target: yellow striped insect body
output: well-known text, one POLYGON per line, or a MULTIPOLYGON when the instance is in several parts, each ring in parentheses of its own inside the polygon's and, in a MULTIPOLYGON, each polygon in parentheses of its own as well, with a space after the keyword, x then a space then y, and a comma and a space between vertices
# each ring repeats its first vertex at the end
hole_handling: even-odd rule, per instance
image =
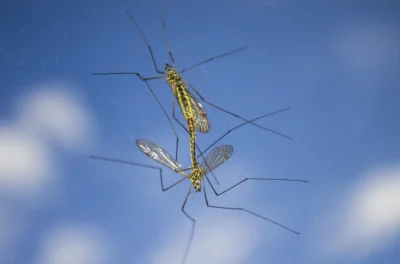
POLYGON ((166 72, 166 76, 167 82, 176 98, 181 108, 183 114, 186 120, 193 118, 195 122, 195 126, 198 131, 204 133, 208 133, 211 129, 211 125, 208 118, 207 114, 202 106, 194 96, 190 92, 185 84, 185 80, 181 76, 178 71, 173 69, 171 65, 167 63, 165 68, 166 72))
POLYGON ((204 170, 199 166, 192 170, 192 172, 189 176, 189 178, 192 183, 192 184, 196 191, 201 191, 201 182, 204 172, 204 170))
POLYGON ((187 122, 190 139, 190 152, 192 163, 192 167, 194 168, 198 166, 196 155, 196 120, 199 120, 198 124, 204 123, 207 125, 198 127, 204 131, 200 132, 210 132, 210 125, 205 111, 201 107, 202 115, 202 120, 195 118, 195 114, 193 104, 191 99, 190 94, 181 77, 179 73, 173 69, 170 64, 166 64, 165 71, 166 69, 166 76, 168 84, 177 100, 183 114, 187 122))
MULTIPOLYGON (((204 102, 208 104, 208 105, 242 120, 247 121, 249 120, 206 100, 188 81, 182 78, 181 74, 203 64, 232 54, 248 48, 248 45, 223 54, 212 57, 179 71, 177 69, 175 61, 171 50, 161 6, 160 1, 157 0, 164 33, 169 55, 174 67, 167 63, 164 72, 159 69, 156 63, 155 58, 150 45, 140 28, 131 14, 127 12, 131 20, 146 44, 150 53, 155 71, 161 75, 153 77, 144 77, 138 72, 114 72, 92 73, 95 75, 136 75, 143 81, 144 81, 164 113, 170 124, 176 138, 176 160, 178 157, 178 149, 179 139, 172 123, 168 115, 148 82, 157 79, 166 78, 169 86, 178 102, 184 116, 188 124, 187 128, 175 117, 174 108, 174 100, 172 107, 172 116, 189 134, 191 138, 191 144, 201 152, 196 143, 195 133, 193 130, 193 123, 196 130, 202 133, 207 133, 210 131, 211 127, 208 117, 202 106, 189 90, 189 88, 204 102)), ((253 125, 265 130, 269 131, 289 139, 291 138, 274 130, 264 127, 250 121, 249 122, 253 125)), ((193 147, 191 147, 191 156, 193 153, 193 147)), ((195 158, 193 156, 192 161, 194 162, 195 158)))

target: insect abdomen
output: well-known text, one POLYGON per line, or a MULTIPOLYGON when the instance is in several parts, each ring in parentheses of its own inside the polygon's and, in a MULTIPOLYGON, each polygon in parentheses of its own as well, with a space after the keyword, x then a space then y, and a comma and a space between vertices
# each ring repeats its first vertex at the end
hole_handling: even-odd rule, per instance
POLYGON ((176 71, 172 70, 171 70, 167 72, 167 82, 174 92, 180 106, 182 112, 186 120, 190 118, 194 118, 194 115, 192 106, 187 90, 186 86, 183 84, 180 75, 176 71))
POLYGON ((190 118, 194 118, 194 115, 192 105, 190 99, 186 90, 187 89, 183 84, 179 83, 177 83, 176 86, 176 95, 183 114, 186 120, 190 118))
POLYGON ((183 84, 179 75, 177 72, 171 70, 171 71, 167 73, 167 79, 168 83, 174 92, 180 106, 182 112, 187 122, 188 126, 188 130, 190 138, 190 151, 192 163, 192 167, 197 167, 198 165, 196 154, 196 133, 194 112, 190 98, 188 94, 186 86, 183 84))
POLYGON ((196 191, 200 191, 201 190, 201 186, 202 170, 198 168, 194 170, 190 178, 191 181, 196 191))

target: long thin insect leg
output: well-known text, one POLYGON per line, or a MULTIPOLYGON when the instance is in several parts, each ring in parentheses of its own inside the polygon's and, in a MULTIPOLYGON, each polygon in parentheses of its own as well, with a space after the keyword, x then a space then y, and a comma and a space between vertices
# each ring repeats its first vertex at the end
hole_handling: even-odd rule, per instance
POLYGON ((180 71, 180 73, 186 72, 187 71, 198 66, 211 61, 215 59, 227 56, 240 51, 244 49, 246 49, 250 47, 246 45, 247 46, 244 46, 234 50, 227 53, 226 53, 212 57, 201 62, 200 62, 180 71))
POLYGON ((169 38, 167 33, 166 26, 164 18, 160 1, 159 0, 157 1, 158 5, 159 11, 162 24, 165 38, 167 47, 168 48, 168 52, 171 59, 173 63, 175 68, 177 68, 174 58, 172 54, 171 46, 170 45, 169 38))
POLYGON ((167 118, 169 123, 170 123, 171 127, 176 138, 176 158, 178 154, 178 150, 179 138, 173 125, 171 120, 166 111, 162 105, 158 98, 150 86, 147 81, 144 81, 149 89, 153 96, 156 100, 158 104, 161 108, 164 113, 164 114, 167 118))
MULTIPOLYGON (((91 73, 94 75, 100 75, 119 74, 133 74, 137 75, 140 79, 146 83, 146 85, 161 108, 168 121, 169 122, 174 134, 176 138, 176 157, 177 159, 178 151, 179 138, 172 122, 169 116, 159 100, 157 96, 152 89, 147 81, 152 78, 147 78, 142 77, 139 73, 135 72, 131 72, 133 73, 91 73)), ((151 77, 153 78, 151 79, 164 78, 164 76, 159 76, 161 77, 151 77)))
POLYGON ((177 154, 178 148, 178 144, 179 138, 172 122, 169 116, 159 100, 157 96, 154 92, 152 88, 150 86, 146 79, 144 78, 139 74, 137 74, 146 84, 146 85, 151 93, 152 93, 153 97, 154 97, 158 104, 161 108, 168 121, 169 122, 174 134, 176 138, 176 158, 178 154, 178 152, 177 154))
POLYGON ((198 157, 203 154, 207 151, 218 142, 223 138, 233 131, 249 123, 250 122, 255 121, 262 118, 266 117, 283 112, 289 110, 289 107, 286 107, 286 108, 270 113, 260 116, 251 120, 245 122, 229 130, 221 136, 209 146, 208 146, 206 150, 205 150, 201 153, 200 153, 198 157))
MULTIPOLYGON (((175 96, 173 96, 172 99, 172 114, 174 119, 179 122, 175 116, 175 96)), ((178 161, 178 151, 179 139, 177 136, 176 141, 176 161, 178 161)))
MULTIPOLYGON (((174 105, 173 103, 172 115, 173 117, 180 126, 189 134, 189 132, 187 128, 176 118, 174 109, 174 105)), ((197 150, 201 153, 198 157, 200 157, 200 156, 205 160, 204 156, 202 154, 203 153, 197 144, 198 143, 195 143, 197 150)), ((215 175, 211 170, 210 172, 213 176, 214 180, 216 181, 219 186, 220 184, 215 175)), ((207 164, 206 164, 207 166, 209 165, 207 164)))
MULTIPOLYGON (((226 207, 210 205, 207 198, 205 185, 203 181, 203 184, 204 194, 207 206, 213 208, 224 209, 231 210, 244 211, 255 216, 260 218, 271 223, 281 227, 295 234, 300 234, 300 233, 286 226, 275 221, 265 217, 253 212, 243 208, 230 207, 226 207)), ((212 186, 211 183, 210 185, 212 186)))
MULTIPOLYGON (((172 115, 176 122, 189 134, 189 132, 187 128, 179 121, 179 118, 178 120, 175 114, 175 108, 173 103, 172 114, 172 115)), ((174 101, 174 98, 173 99, 174 101)))
POLYGON ((97 72, 96 73, 92 73, 92 75, 135 75, 139 77, 142 81, 147 81, 152 80, 165 78, 165 75, 152 77, 143 77, 140 73, 136 72, 105 72, 101 73, 97 72))
POLYGON ((182 169, 183 172, 190 170, 193 170, 194 167, 189 167, 185 169, 182 169))
POLYGON ((181 264, 187 263, 186 262, 186 260, 191 246, 194 235, 195 230, 196 220, 186 213, 185 208, 186 203, 190 194, 192 188, 192 184, 191 186, 183 204, 181 209, 183 213, 187 216, 188 219, 192 221, 192 226, 190 235, 189 240, 186 247, 183 258, 182 257, 181 264))
MULTIPOLYGON (((236 114, 222 108, 206 100, 205 99, 205 98, 201 96, 197 90, 188 82, 185 79, 185 81, 189 86, 201 99, 203 101, 211 106, 216 108, 224 112, 234 116, 245 121, 250 121, 236 114)), ((288 139, 292 140, 292 138, 279 132, 259 125, 252 122, 250 122, 251 124, 256 126, 260 128, 271 132, 279 135, 288 139)))
POLYGON ((294 179, 276 178, 246 178, 241 181, 238 183, 219 193, 217 192, 211 184, 207 176, 205 176, 207 180, 210 184, 213 190, 216 195, 217 196, 221 195, 231 190, 241 184, 248 180, 252 180, 269 181, 280 181, 297 182, 306 183, 310 182, 308 180, 294 179))
POLYGON ((161 74, 165 74, 165 73, 159 70, 155 61, 155 57, 154 56, 150 45, 145 36, 136 22, 133 17, 129 12, 130 11, 126 11, 129 16, 131 20, 132 21, 139 32, 142 38, 145 42, 147 46, 151 56, 156 72, 161 74))
POLYGON ((184 180, 188 179, 185 177, 176 182, 170 186, 166 187, 164 187, 163 179, 162 168, 155 166, 148 165, 140 163, 133 162, 120 159, 112 158, 103 156, 95 155, 90 155, 89 158, 99 160, 107 161, 125 164, 153 169, 158 170, 160 174, 160 180, 163 193, 164 192, 175 186, 184 180))

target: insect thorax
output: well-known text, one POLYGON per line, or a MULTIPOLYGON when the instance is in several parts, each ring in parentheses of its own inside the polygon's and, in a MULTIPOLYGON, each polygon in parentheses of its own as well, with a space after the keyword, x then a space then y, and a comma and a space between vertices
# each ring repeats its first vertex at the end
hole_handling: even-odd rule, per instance
POLYGON ((196 191, 201 191, 201 185, 202 173, 202 169, 200 168, 194 168, 190 176, 189 177, 196 191))
POLYGON ((181 77, 178 72, 170 68, 169 68, 166 73, 166 75, 167 81, 170 86, 174 85, 175 86, 182 83, 181 77))
POLYGON ((182 80, 178 72, 177 72, 171 68, 168 68, 166 77, 168 83, 177 99, 180 106, 183 114, 186 120, 190 118, 194 118, 194 115, 192 107, 189 96, 187 92, 187 89, 182 80))

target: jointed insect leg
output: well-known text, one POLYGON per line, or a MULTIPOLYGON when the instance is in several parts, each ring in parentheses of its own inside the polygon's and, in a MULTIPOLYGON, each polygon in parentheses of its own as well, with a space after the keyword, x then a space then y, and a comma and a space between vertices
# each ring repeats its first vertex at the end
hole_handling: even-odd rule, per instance
MULTIPOLYGON (((203 101, 209 105, 222 111, 236 117, 245 121, 250 121, 234 113, 220 107, 208 101, 191 85, 188 81, 184 80, 188 85, 200 98, 203 101)), ((260 128, 271 132, 279 135, 288 139, 292 140, 292 138, 277 131, 267 128, 264 127, 252 122, 250 122, 251 124, 260 128)))
MULTIPOLYGON (((230 207, 226 207, 210 205, 207 198, 206 190, 204 182, 204 179, 203 181, 203 188, 206 204, 209 207, 214 208, 231 210, 244 211, 257 217, 274 224, 283 228, 291 232, 296 234, 300 234, 300 233, 290 228, 275 221, 265 217, 253 212, 243 208, 230 207)), ((208 181, 211 186, 213 185, 208 181)))
POLYGON ((192 226, 190 235, 189 240, 186 247, 184 255, 181 261, 181 264, 183 264, 185 263, 191 246, 194 235, 195 230, 196 220, 189 215, 185 210, 185 206, 189 196, 191 192, 192 186, 191 186, 185 199, 181 209, 183 213, 187 216, 188 219, 192 221, 192 226))
POLYGON ((99 160, 107 161, 125 164, 147 168, 158 170, 160 174, 160 180, 163 193, 164 192, 170 189, 178 184, 183 181, 187 179, 187 177, 185 177, 176 182, 171 185, 167 187, 164 187, 163 179, 162 168, 155 166, 148 165, 140 163, 133 162, 120 159, 105 157, 106 156, 90 155, 89 158, 99 160))
POLYGON ((144 81, 151 92, 153 96, 156 100, 158 104, 161 108, 164 113, 164 114, 167 118, 167 119, 170 124, 174 134, 176 138, 176 160, 178 156, 178 152, 179 138, 173 125, 171 120, 166 111, 162 105, 158 98, 154 92, 151 88, 147 81, 144 81))
POLYGON ((165 74, 165 73, 158 69, 157 64, 156 66, 155 58, 152 51, 151 47, 147 40, 145 36, 136 22, 131 14, 127 11, 127 13, 132 21, 139 32, 142 38, 146 44, 150 53, 156 72, 161 74, 165 74))
POLYGON ((297 182, 306 183, 310 182, 308 180, 294 179, 276 178, 246 178, 241 181, 238 183, 219 193, 215 190, 213 186, 209 180, 207 176, 205 176, 207 180, 210 184, 213 190, 216 195, 217 196, 221 195, 231 190, 244 182, 248 180, 273 181, 280 181, 297 182))
POLYGON ((235 130, 253 121, 255 121, 262 118, 276 114, 289 110, 289 107, 270 113, 260 116, 251 120, 245 122, 231 129, 226 132, 215 141, 209 146, 208 146, 206 150, 205 150, 197 156, 199 157, 209 150, 212 147, 218 142, 230 133, 235 130))
MULTIPOLYGON (((176 69, 177 67, 175 60, 173 56, 171 47, 169 39, 167 32, 165 20, 163 14, 162 7, 160 1, 158 0, 157 2, 159 10, 160 17, 162 24, 167 47, 169 55, 173 64, 176 69)), ((155 60, 151 47, 145 36, 136 22, 131 14, 127 11, 128 14, 131 20, 134 24, 136 28, 137 28, 142 38, 146 44, 150 53, 156 72, 161 73, 159 74, 164 74, 164 72, 160 71, 157 66, 155 60)), ((181 71, 181 73, 189 70, 202 64, 206 63, 215 59, 227 56, 244 49, 248 48, 248 46, 243 46, 245 47, 242 47, 224 54, 218 55, 213 57, 189 67, 181 71)))
POLYGON ((92 75, 135 75, 139 77, 142 81, 148 81, 152 80, 165 78, 165 75, 161 76, 147 77, 143 77, 140 73, 136 72, 101 72, 103 73, 95 72, 97 73, 92 73, 92 75))
POLYGON ((188 130, 177 118, 175 114, 175 96, 173 96, 172 99, 172 115, 176 122, 189 134, 189 131, 188 130))
POLYGON ((214 56, 201 62, 195 64, 179 72, 182 73, 188 71, 198 66, 206 63, 211 61, 215 59, 221 58, 232 54, 240 51, 244 49, 249 48, 249 46, 245 46, 241 47, 232 51, 220 55, 214 56))
MULTIPOLYGON (((172 100, 172 113, 173 117, 175 120, 176 121, 182 126, 183 126, 176 117, 175 114, 175 98, 173 95, 172 100)), ((177 162, 178 160, 178 150, 179 142, 179 138, 177 135, 176 142, 176 156, 175 158, 177 162)))
MULTIPOLYGON (((127 74, 134 74, 138 76, 139 76, 140 79, 146 83, 146 85, 161 108, 168 121, 169 122, 174 134, 176 138, 176 160, 178 156, 178 152, 179 138, 173 125, 171 120, 169 116, 164 108, 156 95, 153 90, 150 86, 147 80, 150 80, 160 78, 164 78, 164 76, 158 77, 146 78, 142 77, 139 73, 135 72, 131 73, 124 73, 127 74)), ((95 75, 100 75, 119 74, 125 74, 123 73, 92 73, 95 75)))
MULTIPOLYGON (((163 74, 163 76, 159 76, 146 78, 141 75, 140 73, 136 72, 125 72, 103 73, 93 73, 93 75, 105 75, 126 74, 132 74, 137 76, 143 81, 144 81, 156 100, 159 105, 162 109, 168 120, 176 137, 177 145, 178 147, 178 137, 174 127, 168 115, 163 107, 155 94, 149 85, 147 81, 152 80, 158 79, 165 78, 165 72, 161 71, 157 66, 154 55, 152 51, 151 47, 145 36, 136 22, 131 14, 127 11, 127 13, 133 23, 143 39, 147 46, 152 59, 153 65, 157 73, 162 74, 163 74)), ((177 148, 176 150, 176 157, 177 155, 177 148)))

